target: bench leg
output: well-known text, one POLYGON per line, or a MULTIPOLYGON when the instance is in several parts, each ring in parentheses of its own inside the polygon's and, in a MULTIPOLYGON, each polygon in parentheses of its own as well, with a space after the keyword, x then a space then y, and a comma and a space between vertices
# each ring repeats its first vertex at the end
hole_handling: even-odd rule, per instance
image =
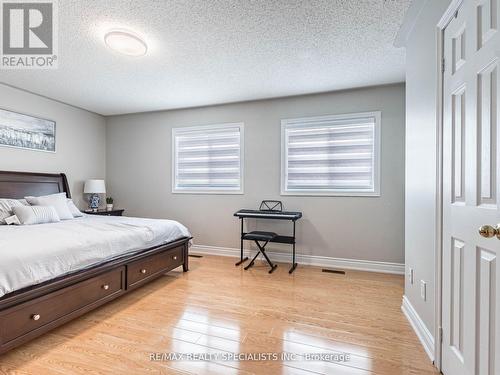
POLYGON ((277 268, 277 265, 272 263, 266 252, 265 248, 269 241, 265 241, 267 242, 265 244, 261 246, 259 242, 258 244, 258 241, 255 241, 255 242, 259 248, 260 251, 263 255, 271 268, 272 269, 268 272, 271 273, 277 268))
POLYGON ((247 270, 253 266, 255 261, 258 256, 260 252, 261 251, 257 252, 257 253, 248 265, 243 268, 246 270, 247 270))
POLYGON ((249 259, 247 258, 249 257, 243 257, 245 258, 241 258, 240 261, 236 262, 235 265, 235 266, 239 266, 240 265, 249 259))

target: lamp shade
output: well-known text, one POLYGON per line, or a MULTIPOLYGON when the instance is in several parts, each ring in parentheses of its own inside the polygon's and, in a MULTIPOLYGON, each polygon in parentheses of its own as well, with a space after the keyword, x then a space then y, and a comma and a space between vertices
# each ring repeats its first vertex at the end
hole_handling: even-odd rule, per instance
POLYGON ((88 180, 86 180, 84 186, 84 193, 95 194, 104 194, 106 193, 105 182, 104 180, 92 179, 88 180))

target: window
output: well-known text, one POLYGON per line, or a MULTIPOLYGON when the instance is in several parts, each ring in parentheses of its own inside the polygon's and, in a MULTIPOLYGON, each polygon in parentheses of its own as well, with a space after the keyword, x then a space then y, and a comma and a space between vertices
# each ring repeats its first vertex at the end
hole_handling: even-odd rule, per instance
POLYGON ((282 195, 314 195, 379 196, 380 174, 379 162, 380 148, 380 112, 364 113, 282 120, 282 158, 281 191, 282 195))
POLYGON ((229 124, 183 128, 174 128, 172 132, 173 150, 173 193, 208 193, 239 194, 243 193, 243 122, 234 124, 229 124))

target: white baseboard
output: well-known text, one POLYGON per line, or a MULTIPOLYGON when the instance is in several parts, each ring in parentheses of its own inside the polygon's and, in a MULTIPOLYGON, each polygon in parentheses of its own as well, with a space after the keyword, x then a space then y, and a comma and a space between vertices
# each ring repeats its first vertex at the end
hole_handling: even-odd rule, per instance
MULTIPOLYGON (((361 260, 309 255, 297 254, 296 259, 297 263, 306 265, 317 266, 328 268, 338 268, 374 272, 396 274, 404 274, 405 271, 404 264, 396 263, 361 260)), ((240 257, 240 249, 220 247, 200 245, 194 245, 190 248, 190 252, 197 254, 215 255, 233 257, 240 257)), ((291 254, 266 251, 271 259, 277 262, 287 263, 291 263, 291 254)), ((246 256, 250 254, 250 250, 244 250, 246 256)))
POLYGON ((431 361, 434 361, 434 338, 406 296, 403 296, 403 299, 401 308, 404 314, 418 337, 431 361))

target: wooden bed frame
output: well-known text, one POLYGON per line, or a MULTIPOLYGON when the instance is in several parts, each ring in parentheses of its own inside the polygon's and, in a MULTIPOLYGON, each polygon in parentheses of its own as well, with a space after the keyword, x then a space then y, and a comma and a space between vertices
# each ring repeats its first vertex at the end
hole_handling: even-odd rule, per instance
MULTIPOLYGON (((167 244, 151 248, 88 268, 10 293, 0 298, 0 354, 5 352, 47 332, 156 278, 173 269, 182 265, 184 272, 188 271, 188 245, 190 238, 182 238, 167 244)), ((50 174, 0 171, 0 198, 22 199, 26 196, 38 196, 62 192, 71 197, 67 180, 65 174, 50 174)))

